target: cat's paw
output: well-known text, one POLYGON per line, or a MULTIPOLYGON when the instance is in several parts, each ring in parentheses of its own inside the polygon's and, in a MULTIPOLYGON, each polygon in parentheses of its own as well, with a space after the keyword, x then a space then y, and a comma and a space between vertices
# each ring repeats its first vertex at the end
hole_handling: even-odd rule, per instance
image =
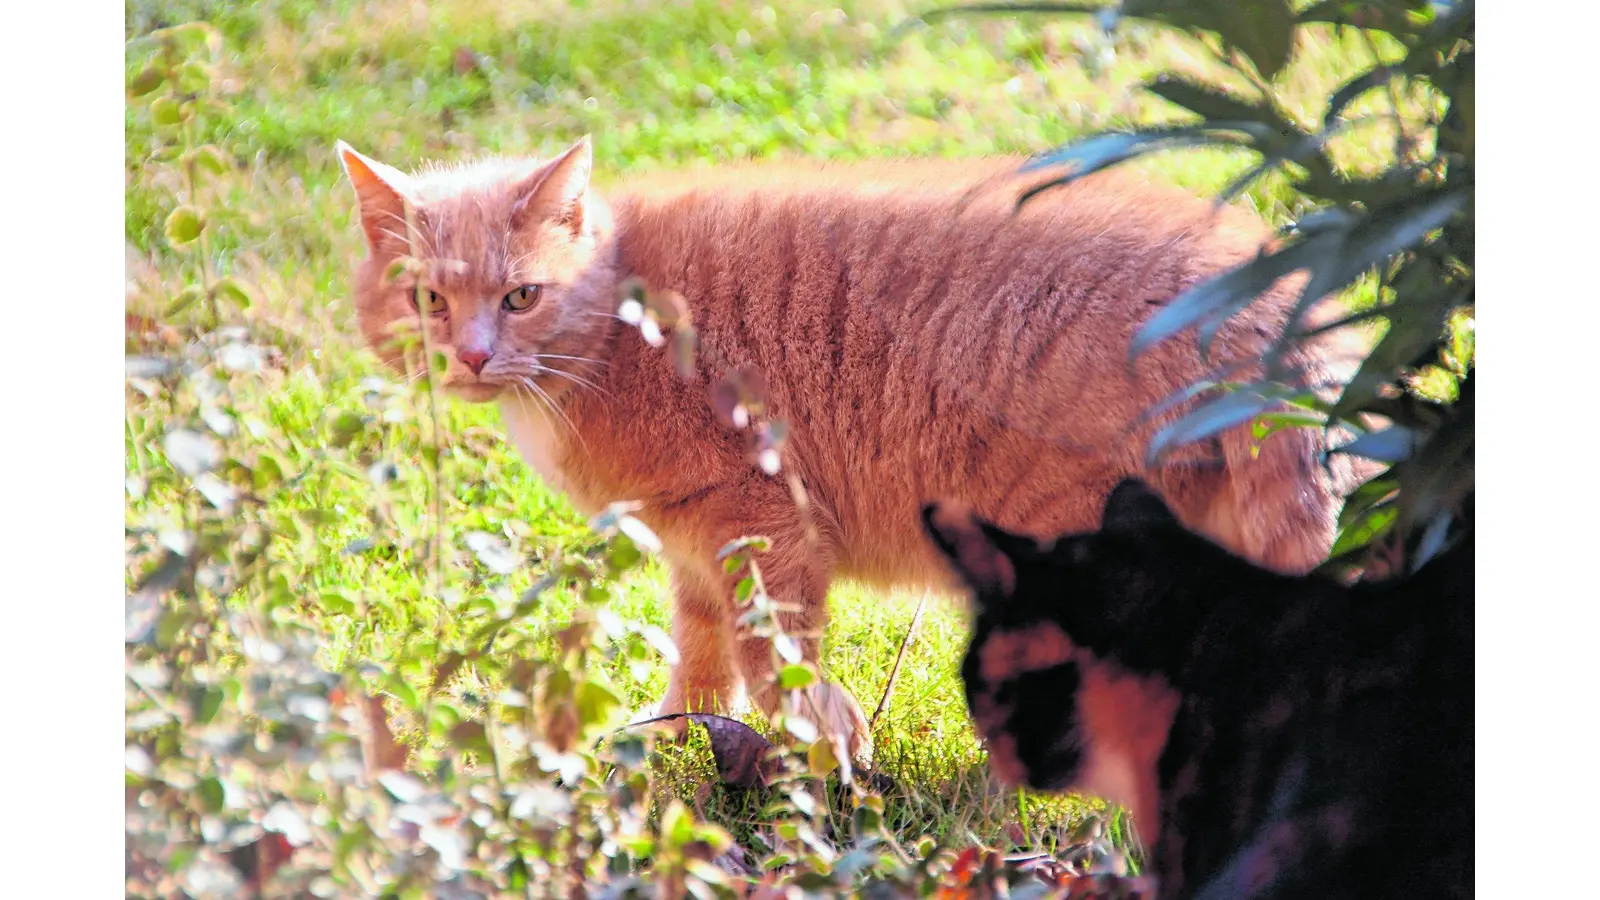
POLYGON ((821 681, 804 690, 800 711, 808 718, 819 719, 815 722, 821 735, 836 737, 842 741, 851 759, 860 766, 870 764, 873 750, 869 723, 859 703, 848 691, 831 682, 821 681))
POLYGON ((676 717, 648 723, 651 731, 661 739, 674 743, 683 743, 693 722, 685 713, 700 713, 732 717, 749 709, 749 703, 738 691, 726 701, 715 699, 692 705, 685 702, 682 693, 669 688, 667 695, 652 709, 642 711, 635 721, 675 715, 676 717))

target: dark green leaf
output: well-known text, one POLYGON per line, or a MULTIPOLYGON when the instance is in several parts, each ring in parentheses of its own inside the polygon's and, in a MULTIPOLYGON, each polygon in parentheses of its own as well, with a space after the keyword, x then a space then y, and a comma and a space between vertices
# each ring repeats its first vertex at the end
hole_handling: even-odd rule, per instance
POLYGON ((1163 75, 1145 86, 1146 90, 1202 116, 1207 122, 1236 121, 1257 122, 1265 127, 1258 132, 1259 138, 1257 149, 1264 150, 1287 147, 1293 140, 1307 137, 1269 105, 1250 102, 1206 85, 1169 75, 1163 75))
POLYGON ((197 700, 195 707, 194 720, 195 724, 202 726, 209 725, 215 718, 221 707, 226 694, 220 686, 211 686, 204 689, 197 700))
POLYGON ((1235 0, 1125 0, 1121 9, 1123 15, 1149 19, 1182 28, 1215 32, 1226 45, 1235 48, 1248 57, 1265 79, 1272 80, 1289 62, 1294 48, 1295 16, 1289 0, 1261 0, 1243 4, 1235 0))
POLYGON ((224 807, 225 799, 225 790, 220 780, 215 777, 207 777, 198 784, 198 792, 201 799, 202 806, 205 811, 213 814, 220 813, 224 807))
POLYGON ((1411 453, 1415 443, 1415 435, 1411 430, 1400 426, 1394 426, 1383 430, 1362 435, 1350 442, 1333 449, 1329 452, 1344 453, 1382 462, 1393 463, 1406 459, 1411 453))
POLYGON ((1395 76, 1394 70, 1387 66, 1379 66, 1352 78, 1335 91, 1329 98, 1329 104, 1324 116, 1324 128, 1331 128, 1338 117, 1350 103, 1368 91, 1385 85, 1395 76))
POLYGON ((1209 437, 1220 432, 1249 421, 1280 402, 1279 398, 1266 396, 1251 389, 1241 389, 1204 404, 1160 431, 1152 439, 1146 456, 1153 466, 1169 451, 1179 446, 1209 437))
POLYGON ((1273 132, 1269 127, 1254 121, 1210 122, 1205 125, 1160 129, 1129 133, 1112 133, 1097 135, 1035 157, 1020 167, 1019 174, 1055 167, 1070 167, 1070 173, 1029 188, 1019 195, 1017 203, 1019 207, 1038 194, 1119 163, 1150 153, 1192 146, 1221 145, 1234 146, 1251 144, 1252 138, 1264 141, 1273 140, 1273 132))
POLYGON ((1311 266, 1337 246, 1337 236, 1318 232, 1271 254, 1258 256, 1251 261, 1192 287, 1160 309, 1141 326, 1130 346, 1130 358, 1138 356, 1155 344, 1198 324, 1213 333, 1221 324, 1248 305, 1279 280, 1298 269, 1311 266))

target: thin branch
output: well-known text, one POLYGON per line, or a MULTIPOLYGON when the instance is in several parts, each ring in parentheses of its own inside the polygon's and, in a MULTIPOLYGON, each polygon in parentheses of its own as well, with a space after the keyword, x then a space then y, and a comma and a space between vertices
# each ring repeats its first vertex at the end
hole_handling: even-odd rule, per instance
POLYGON ((889 674, 879 703, 869 721, 869 729, 874 731, 880 718, 887 708, 907 651, 917 632, 930 592, 924 591, 918 601, 908 628, 889 674))

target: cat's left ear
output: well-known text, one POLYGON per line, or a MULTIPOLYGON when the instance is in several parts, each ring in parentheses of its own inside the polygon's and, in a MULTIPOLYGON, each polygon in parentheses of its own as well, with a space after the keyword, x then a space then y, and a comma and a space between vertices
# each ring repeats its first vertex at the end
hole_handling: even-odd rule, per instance
POLYGON ((401 171, 365 156, 340 139, 336 144, 335 151, 359 201, 359 211, 364 231, 372 247, 376 248, 387 240, 402 238, 406 233, 405 207, 410 189, 410 178, 401 171))
POLYGON ((1137 532, 1153 527, 1162 527, 1178 524, 1178 520, 1160 496, 1142 481, 1136 478, 1126 478, 1117 484, 1108 496, 1103 512, 1102 529, 1113 532, 1137 532))
POLYGON ((931 504, 923 508, 924 523, 935 544, 949 560, 959 575, 980 598, 1009 596, 1015 592, 1017 576, 1013 556, 1025 548, 1018 541, 1027 541, 979 520, 966 508, 956 504, 931 504))
POLYGON ((592 145, 589 136, 585 135, 566 151, 525 178, 516 189, 519 195, 512 217, 513 228, 537 221, 552 221, 570 227, 574 235, 582 233, 593 163, 592 145))

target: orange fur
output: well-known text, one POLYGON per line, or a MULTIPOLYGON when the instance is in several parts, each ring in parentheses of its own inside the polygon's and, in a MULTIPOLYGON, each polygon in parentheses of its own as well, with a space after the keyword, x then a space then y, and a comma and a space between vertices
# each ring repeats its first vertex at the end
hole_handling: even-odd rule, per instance
MULTIPOLYGON (((1047 193, 1014 215, 1014 159, 737 168, 614 190, 609 204, 590 187, 590 148, 585 140, 554 161, 493 160, 406 176, 340 146, 372 250, 355 275, 355 302, 363 332, 393 365, 402 365, 388 338, 395 321, 415 321, 405 282, 388 285, 383 273, 408 247, 426 263, 423 280, 447 300, 448 316, 429 319, 431 340, 452 353, 443 381, 466 400, 498 400, 524 457, 583 511, 619 498, 641 501, 637 515, 660 534, 673 572, 674 635, 680 654, 662 711, 724 704, 745 683, 769 712, 777 700, 759 688, 772 667, 766 643, 736 635, 731 581, 713 558, 725 541, 758 532, 774 542, 761 564, 773 596, 795 608, 782 622, 816 660, 829 584, 841 575, 879 584, 949 584, 947 571, 924 537, 917 511, 931 498, 957 499, 1002 527, 1044 536, 1093 528, 1106 492, 1125 474, 1143 474, 1187 522, 1261 564, 1306 570, 1328 550, 1341 493, 1319 466, 1317 436, 1307 429, 1279 432, 1252 458, 1247 427, 1181 452, 1157 472, 1142 464, 1147 437, 1177 413, 1141 424, 1142 412, 1208 372, 1189 337, 1170 341, 1128 364, 1128 339, 1147 316, 1191 284, 1251 257, 1269 236, 1252 216, 1133 178, 1105 174, 1047 193), (804 481, 819 539, 813 544, 785 484, 752 466, 743 437, 719 426, 707 401, 712 358, 763 372, 772 414, 791 425, 784 464, 804 481), (668 358, 615 318, 619 282, 630 275, 685 295, 705 347, 691 383, 677 377, 668 358), (539 303, 525 312, 506 311, 500 298, 525 283, 542 285, 539 303), (494 352, 479 377, 456 357, 464 343, 494 352), (417 240, 405 240, 408 200, 417 240)), ((1280 330, 1299 283, 1288 278, 1220 331, 1212 354, 1222 361, 1250 359, 1280 330)), ((1307 382, 1326 382, 1345 361, 1329 340, 1290 358, 1307 382)), ((864 720, 854 703, 830 725, 862 749, 864 720)))

